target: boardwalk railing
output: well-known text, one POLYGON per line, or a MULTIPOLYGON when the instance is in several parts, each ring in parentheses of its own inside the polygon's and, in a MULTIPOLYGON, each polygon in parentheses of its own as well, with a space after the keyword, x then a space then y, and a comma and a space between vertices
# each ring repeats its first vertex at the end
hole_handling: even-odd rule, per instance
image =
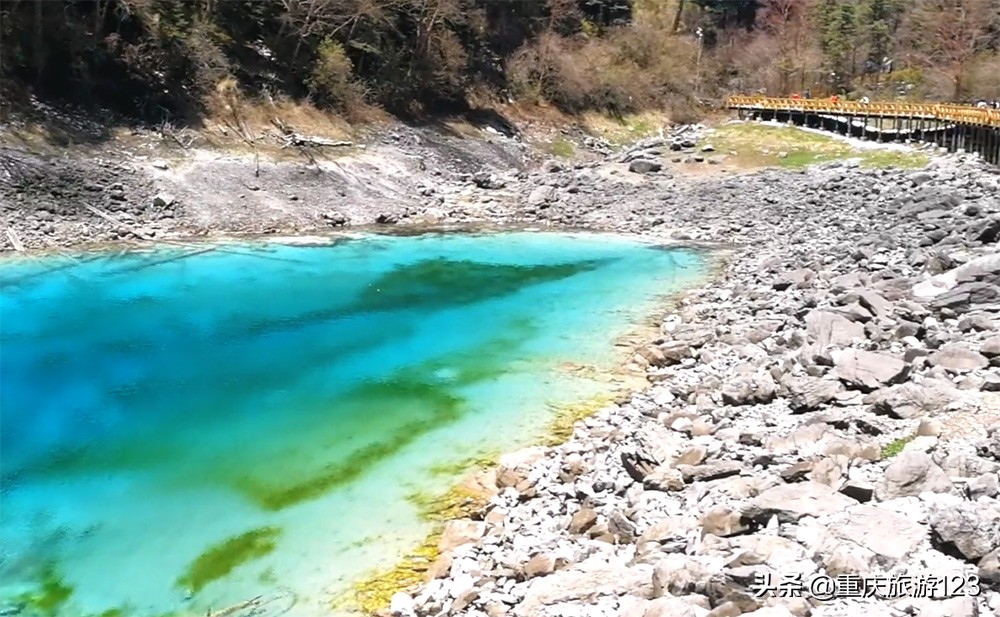
POLYGON ((841 101, 837 102, 821 99, 772 98, 748 96, 730 96, 726 102, 729 109, 764 110, 795 112, 807 112, 836 115, 897 117, 934 119, 947 122, 960 122, 1000 128, 1000 110, 979 108, 974 106, 949 104, 924 104, 889 102, 878 102, 864 103, 852 101, 841 101))
POLYGON ((760 96, 732 96, 727 99, 727 108, 739 111, 741 117, 750 116, 802 124, 866 138, 874 138, 884 141, 904 139, 932 142, 951 151, 964 150, 977 153, 991 163, 1000 164, 1000 110, 967 105, 882 102, 833 101, 826 99, 771 98, 760 96))

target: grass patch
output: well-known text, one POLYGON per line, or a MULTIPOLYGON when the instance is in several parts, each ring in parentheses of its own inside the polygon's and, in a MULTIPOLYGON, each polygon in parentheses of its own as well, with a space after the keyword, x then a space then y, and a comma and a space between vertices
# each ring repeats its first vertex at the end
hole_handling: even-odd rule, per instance
POLYGON ((912 435, 900 438, 893 441, 882 448, 882 458, 885 459, 893 457, 902 452, 906 445, 915 439, 915 435, 912 435))
POLYGON ((868 151, 862 159, 862 166, 877 168, 889 168, 918 169, 926 167, 930 163, 930 158, 927 154, 920 152, 905 152, 886 150, 884 151, 868 151))
POLYGON ((548 144, 546 149, 550 155, 561 158, 571 158, 575 155, 576 147, 574 143, 568 139, 559 137, 548 144))
POLYGON ((644 138, 657 134, 660 128, 671 124, 663 114, 652 112, 644 112, 642 113, 626 115, 619 120, 604 114, 588 114, 585 118, 586 127, 588 131, 600 137, 617 146, 626 146, 644 138))
POLYGON ((797 127, 747 122, 724 125, 702 139, 700 145, 711 144, 718 152, 728 155, 727 162, 740 167, 768 167, 801 168, 814 164, 847 159, 858 159, 861 166, 880 168, 922 168, 930 161, 926 153, 883 149, 857 149, 850 144, 831 135, 825 135, 803 130, 797 127))
POLYGON ((177 584, 197 593, 212 581, 222 578, 241 565, 255 559, 265 556, 275 549, 277 537, 281 534, 280 529, 273 527, 261 527, 231 538, 211 547, 204 552, 189 566, 188 571, 177 580, 177 584))

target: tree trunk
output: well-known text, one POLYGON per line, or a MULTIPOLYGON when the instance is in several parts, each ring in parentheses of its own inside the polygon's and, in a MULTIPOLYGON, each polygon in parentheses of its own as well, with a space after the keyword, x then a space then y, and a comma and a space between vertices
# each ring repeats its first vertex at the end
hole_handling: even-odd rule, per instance
POLYGON ((678 5, 674 17, 671 30, 672 33, 676 33, 678 30, 680 25, 682 14, 685 4, 685 0, 678 0, 678 5))
POLYGON ((43 2, 37 0, 34 4, 34 23, 35 31, 34 33, 32 59, 35 67, 36 87, 40 87, 42 80, 45 62, 44 60, 43 23, 43 2))

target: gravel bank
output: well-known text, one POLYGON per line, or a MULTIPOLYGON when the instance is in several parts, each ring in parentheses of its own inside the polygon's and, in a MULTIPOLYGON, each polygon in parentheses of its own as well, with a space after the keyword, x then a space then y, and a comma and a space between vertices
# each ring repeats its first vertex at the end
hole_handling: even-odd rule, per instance
POLYGON ((490 214, 504 220, 526 220, 658 234, 677 239, 730 242, 738 246, 723 276, 691 294, 661 323, 662 338, 636 352, 632 362, 655 383, 650 390, 581 423, 566 444, 509 454, 481 482, 496 489, 488 506, 473 519, 449 522, 441 541, 442 558, 430 567, 426 586, 395 596, 391 612, 398 615, 633 616, 980 616, 1000 614, 1000 338, 995 331, 1000 300, 1000 174, 971 160, 951 156, 919 172, 863 170, 841 162, 797 172, 767 171, 731 178, 677 179, 662 172, 642 175, 603 165, 497 179, 519 197, 516 206, 497 200, 490 214), (789 597, 757 592, 756 581, 798 580, 789 597), (834 599, 818 585, 831 581, 841 583, 834 599), (849 588, 860 580, 873 587, 870 595, 849 588))

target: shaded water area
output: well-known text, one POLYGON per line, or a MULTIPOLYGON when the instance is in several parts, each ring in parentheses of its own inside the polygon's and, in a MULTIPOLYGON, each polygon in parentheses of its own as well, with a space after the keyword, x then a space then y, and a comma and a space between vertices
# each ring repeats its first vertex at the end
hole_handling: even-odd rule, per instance
POLYGON ((609 389, 606 378, 623 361, 614 341, 648 318, 664 295, 701 280, 707 265, 693 249, 667 249, 607 235, 514 232, 489 234, 429 234, 407 237, 359 236, 314 246, 257 242, 205 246, 201 251, 177 248, 0 261, 0 609, 21 615, 128 616, 193 615, 279 590, 291 608, 282 615, 328 615, 332 602, 356 577, 391 564, 430 530, 419 514, 418 496, 432 495, 455 482, 470 457, 517 447, 533 439, 552 420, 551 406, 579 401, 609 389), (592 367, 593 371, 567 370, 570 363, 592 367))

